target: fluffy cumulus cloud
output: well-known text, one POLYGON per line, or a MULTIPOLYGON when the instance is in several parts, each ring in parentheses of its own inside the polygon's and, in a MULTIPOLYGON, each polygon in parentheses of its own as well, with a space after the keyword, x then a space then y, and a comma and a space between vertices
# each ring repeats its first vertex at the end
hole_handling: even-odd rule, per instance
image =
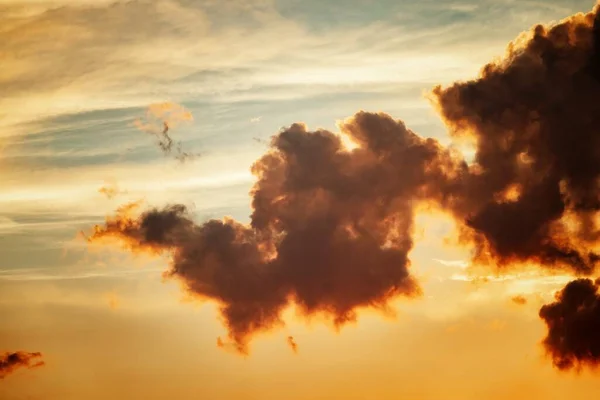
POLYGON ((436 87, 433 94, 444 120, 456 135, 469 136, 477 142, 476 162, 464 182, 464 202, 459 205, 461 213, 468 217, 467 224, 474 232, 473 239, 477 245, 477 258, 502 264, 531 260, 545 266, 568 266, 579 273, 592 273, 600 258, 593 248, 600 234, 595 218, 600 206, 599 188, 600 166, 599 104, 596 100, 600 94, 600 78, 598 20, 594 13, 576 15, 550 28, 538 26, 510 45, 506 57, 498 62, 486 65, 479 79, 455 84, 447 88, 436 87))
POLYGON ((454 160, 437 142, 419 137, 399 122, 384 114, 360 113, 341 124, 341 130, 360 146, 352 151, 345 148, 339 136, 324 130, 310 132, 301 124, 292 125, 273 138, 270 151, 253 165, 252 170, 258 179, 252 191, 254 211, 249 226, 230 220, 212 220, 200 225, 195 224, 184 205, 173 205, 131 216, 131 207, 127 207, 96 230, 89 239, 93 241, 116 236, 133 249, 173 253, 173 263, 167 275, 181 279, 192 293, 219 301, 232 340, 241 351, 246 351, 247 342, 252 333, 282 325, 281 311, 293 301, 305 315, 326 314, 337 327, 356 319, 356 309, 360 307, 386 308, 389 299, 399 295, 412 296, 420 294, 419 286, 410 275, 408 253, 412 249, 413 202, 443 188, 447 173, 454 168, 454 160))
POLYGON ((595 282, 588 279, 579 279, 566 285, 564 289, 557 294, 555 302, 542 307, 539 314, 547 326, 548 332, 543 344, 552 359, 555 366, 561 370, 580 369, 585 366, 596 367, 600 364, 600 279, 595 282))

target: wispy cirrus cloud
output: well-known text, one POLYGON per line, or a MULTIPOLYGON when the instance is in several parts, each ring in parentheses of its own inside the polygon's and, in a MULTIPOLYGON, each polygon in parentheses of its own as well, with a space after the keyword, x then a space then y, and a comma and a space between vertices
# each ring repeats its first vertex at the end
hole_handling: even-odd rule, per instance
POLYGON ((150 274, 161 270, 151 268, 140 270, 123 270, 97 269, 93 271, 89 269, 76 272, 67 273, 61 272, 46 268, 20 268, 16 269, 10 269, 0 270, 0 281, 28 282, 29 281, 52 281, 75 280, 80 280, 100 278, 135 278, 136 276, 150 274))
MULTIPOLYGON (((425 2, 418 7, 404 4, 386 4, 388 18, 374 18, 363 12, 361 25, 348 27, 340 16, 331 19, 327 29, 309 22, 318 8, 299 8, 291 1, 233 1, 224 6, 222 2, 206 1, 192 3, 174 0, 152 1, 76 2, 75 1, 34 2, 25 7, 22 2, 4 1, 0 6, 3 11, 0 50, 3 67, 0 79, 3 89, 4 124, 52 114, 94 109, 139 106, 166 100, 159 93, 165 93, 178 99, 203 96, 220 97, 240 90, 274 85, 313 84, 369 84, 414 81, 449 81, 474 71, 484 58, 503 50, 504 41, 501 32, 513 34, 526 24, 502 13, 503 3, 494 3, 488 14, 471 15, 472 2, 450 3, 445 9, 437 2, 425 2), (502 31, 490 29, 474 37, 471 32, 480 30, 482 18, 494 17, 502 31), (469 47, 455 40, 470 36, 469 47)), ((537 6, 541 17, 554 18, 566 9, 537 6)), ((362 9, 360 2, 351 2, 345 12, 349 18, 362 9)), ((534 8, 524 3, 523 8, 534 8)))

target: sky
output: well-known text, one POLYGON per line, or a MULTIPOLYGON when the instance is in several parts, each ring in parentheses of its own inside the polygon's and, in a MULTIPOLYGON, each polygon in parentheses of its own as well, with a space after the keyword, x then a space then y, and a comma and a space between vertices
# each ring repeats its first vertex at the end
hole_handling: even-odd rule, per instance
MULTIPOLYGON (((598 241, 598 141, 593 85, 584 90, 549 59, 527 57, 537 49, 529 35, 536 24, 553 25, 575 14, 592 12, 593 0, 550 1, 226 0, 105 1, 101 0, 0 0, 0 298, 0 375, 0 398, 5 399, 304 399, 531 399, 583 398, 598 392, 600 305, 596 284, 566 285, 578 277, 594 278, 598 241), (516 218, 508 239, 489 226, 487 181, 528 194, 547 188, 528 171, 500 177, 512 165, 489 148, 501 147, 500 134, 526 149, 538 170, 568 186, 557 195, 565 202, 554 212, 552 191, 533 196, 528 216, 542 209, 553 222, 525 237, 531 218, 516 218), (575 289, 589 290, 588 314, 574 314, 578 342, 565 350, 552 341, 551 321, 575 289), (340 242, 314 227, 319 220, 386 236, 375 248, 357 245, 363 231, 346 233, 351 239, 340 242), (327 272, 330 294, 312 284, 327 272), (575 356, 575 365, 558 363, 556 354, 575 356), (148 232, 157 217, 161 229, 153 239, 148 232), (312 177, 320 182, 319 190, 306 192, 312 177), (490 174, 478 182, 474 164, 490 174), (347 214, 361 221, 360 227, 347 226, 347 214), (386 280, 364 289, 360 281, 386 280), (539 62, 552 73, 535 74, 539 62), (424 161, 402 146, 427 154, 424 161), (475 212, 474 224, 461 223, 475 212), (479 149, 464 136, 479 139, 479 149), (571 134, 576 144, 559 140, 571 134), (319 240, 331 240, 323 251, 319 240), (481 72, 490 61, 497 67, 481 72)), ((559 61, 578 63, 592 51, 589 42, 573 42, 573 33, 567 44, 554 46, 559 61)), ((516 204, 525 204, 530 197, 517 195, 516 204)))

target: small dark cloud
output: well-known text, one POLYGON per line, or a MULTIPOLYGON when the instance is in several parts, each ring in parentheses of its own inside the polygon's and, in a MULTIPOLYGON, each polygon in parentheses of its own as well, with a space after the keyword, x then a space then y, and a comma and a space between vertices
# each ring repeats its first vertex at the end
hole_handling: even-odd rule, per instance
POLYGON ((522 295, 512 296, 511 301, 515 304, 519 305, 523 305, 527 304, 527 299, 522 295))
POLYGON ((298 353, 298 346, 293 336, 288 336, 287 339, 287 343, 290 348, 294 353, 298 353))
POLYGON ((0 379, 3 379, 17 370, 21 368, 31 369, 46 365, 42 359, 42 354, 38 352, 33 353, 21 351, 15 352, 5 352, 4 354, 0 354, 0 379))
POLYGON ((547 352, 551 357, 554 365, 561 370, 577 370, 585 366, 594 368, 600 365, 600 296, 599 292, 600 280, 594 282, 589 279, 580 279, 568 283, 556 296, 555 302, 543 306, 539 313, 540 318, 545 322, 548 330, 547 335, 542 342, 547 352))
POLYGON ((169 102, 151 104, 147 110, 145 118, 141 119, 136 119, 134 122, 135 127, 144 132, 154 135, 158 140, 157 145, 165 155, 174 155, 174 158, 181 162, 189 161, 199 155, 183 150, 181 141, 175 144, 170 134, 171 130, 184 123, 190 123, 193 119, 192 113, 179 104, 169 102))

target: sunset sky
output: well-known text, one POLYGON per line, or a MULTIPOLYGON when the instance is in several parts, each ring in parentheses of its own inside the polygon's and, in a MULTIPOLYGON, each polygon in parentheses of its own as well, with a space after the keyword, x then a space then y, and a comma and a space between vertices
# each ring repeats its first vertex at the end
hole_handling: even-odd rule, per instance
MULTIPOLYGON (((312 399, 583 399, 600 393, 600 377, 592 366, 600 364, 600 297, 591 305, 595 329, 583 336, 597 346, 578 367, 558 369, 541 342, 549 334, 539 308, 555 301, 555 294, 581 273, 581 268, 545 268, 538 264, 550 256, 519 248, 503 259, 501 248, 489 250, 493 228, 472 239, 459 218, 470 216, 478 195, 449 185, 443 197, 437 181, 392 191, 400 212, 414 213, 414 223, 372 221, 369 195, 358 189, 335 205, 351 213, 359 201, 378 234, 383 226, 405 227, 415 245, 408 248, 410 282, 403 276, 393 281, 394 295, 383 289, 360 301, 344 297, 347 286, 360 292, 353 269, 346 280, 343 267, 332 272, 332 296, 320 293, 313 311, 300 289, 319 276, 294 275, 278 247, 275 257, 261 246, 279 246, 277 234, 288 233, 269 212, 300 219, 329 200, 327 189, 307 195, 302 210, 278 203, 296 195, 292 183, 310 185, 311 173, 288 160, 290 172, 282 185, 268 154, 295 153, 306 166, 319 165, 308 133, 322 128, 342 138, 341 176, 351 176, 369 163, 397 162, 351 152, 362 145, 347 138, 357 131, 374 129, 383 139, 362 147, 385 145, 388 132, 406 132, 381 115, 348 120, 359 111, 386 113, 422 138, 437 139, 441 158, 451 152, 472 167, 476 152, 473 142, 451 134, 461 130, 483 140, 487 128, 529 138, 532 134, 503 124, 548 94, 506 103, 505 121, 478 100, 498 89, 465 91, 454 109, 455 91, 431 94, 435 87, 477 79, 485 65, 496 60, 502 68, 519 55, 506 52, 509 43, 538 24, 550 26, 575 14, 593 12, 593 0, 451 0, 128 0, 0 0, 0 398, 4 400, 205 399, 215 400, 312 399), (194 241, 207 220, 235 219, 262 256, 256 275, 227 271, 233 292, 264 291, 248 308, 263 304, 273 286, 292 298, 281 307, 282 323, 247 328, 239 337, 220 308, 237 302, 201 272, 178 270, 172 254, 197 254, 194 241), (175 204, 187 206, 183 227, 168 244, 143 239, 143 211, 175 204), (254 225, 251 189, 261 177, 260 188, 276 199, 255 213, 269 222, 264 230, 254 225), (261 285, 262 267, 283 264, 292 276, 279 286, 261 285), (14 370, 2 361, 3 352, 41 353, 44 365, 17 361, 14 370), (125 219, 134 228, 110 225, 124 206, 140 202, 125 219), (356 321, 334 326, 341 312, 356 312, 356 321), (480 248, 491 251, 492 264, 477 255, 480 248), (187 215, 198 225, 188 229, 187 215), (164 148, 167 134, 173 148, 164 148)), ((600 161, 584 164, 592 177, 584 183, 574 178, 573 158, 550 154, 564 172, 560 180, 581 183, 558 194, 592 205, 561 209, 556 220, 593 221, 580 232, 548 230, 559 245, 574 245, 594 267, 600 247, 598 183, 600 161)), ((567 125, 581 131, 599 121, 592 105, 577 114, 565 112, 567 125)), ((319 255, 299 240, 302 262, 319 264, 319 255)), ((403 248, 387 228, 385 243, 375 253, 403 248)), ((545 125, 544 107, 528 110, 537 124, 545 125)), ((359 259, 368 246, 347 254, 344 246, 335 256, 359 259)), ((412 174, 410 161, 402 161, 399 181, 412 174)), ((514 186, 525 192, 532 178, 525 173, 514 186)), ((592 104, 596 88, 581 95, 582 104, 592 104)), ((580 99, 575 83, 569 99, 565 108, 580 99)), ((222 265, 210 259, 203 257, 211 271, 222 265)), ((600 130, 594 130, 589 143, 599 144, 600 130)), ((562 65, 580 56, 566 51, 562 65)), ((439 165, 425 162, 424 172, 439 165)), ((580 52, 589 58, 590 45, 580 52)), ((558 72, 556 87, 564 88, 558 72)))

